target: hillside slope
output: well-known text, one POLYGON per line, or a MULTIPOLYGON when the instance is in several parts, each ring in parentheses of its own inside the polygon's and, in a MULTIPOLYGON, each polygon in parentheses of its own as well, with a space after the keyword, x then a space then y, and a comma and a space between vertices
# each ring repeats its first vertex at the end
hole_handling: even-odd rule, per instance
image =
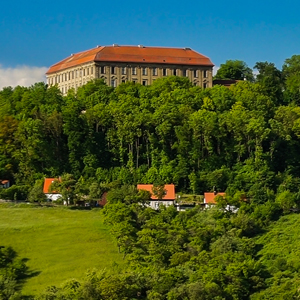
POLYGON ((87 269, 98 268, 111 268, 115 263, 122 264, 122 259, 110 235, 107 227, 103 225, 99 210, 73 210, 62 208, 0 208, 0 232, 1 240, 0 244, 6 246, 12 246, 17 252, 20 257, 24 257, 28 259, 27 264, 31 271, 35 272, 35 276, 31 277, 25 284, 24 289, 24 294, 36 294, 42 292, 47 285, 55 285, 59 286, 65 280, 71 278, 81 278, 87 269))

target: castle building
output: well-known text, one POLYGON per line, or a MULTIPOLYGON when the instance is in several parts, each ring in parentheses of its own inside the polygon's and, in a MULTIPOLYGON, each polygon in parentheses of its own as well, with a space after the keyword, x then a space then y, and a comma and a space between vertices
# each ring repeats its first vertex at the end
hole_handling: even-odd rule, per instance
POLYGON ((103 78, 109 86, 115 87, 124 82, 130 81, 144 85, 150 85, 158 78, 175 75, 189 78, 192 83, 203 88, 212 87, 212 69, 214 65, 209 58, 189 48, 174 48, 135 46, 120 46, 115 44, 111 46, 98 46, 95 48, 74 54, 55 64, 50 67, 46 74, 48 85, 58 85, 64 96, 70 88, 76 89, 89 81, 98 78, 103 78))

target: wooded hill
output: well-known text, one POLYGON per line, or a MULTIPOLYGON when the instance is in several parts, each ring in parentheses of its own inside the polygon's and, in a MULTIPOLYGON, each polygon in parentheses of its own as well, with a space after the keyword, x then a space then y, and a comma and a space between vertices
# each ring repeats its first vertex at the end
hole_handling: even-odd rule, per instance
POLYGON ((267 200, 269 194, 286 191, 294 192, 298 191, 300 164, 299 139, 300 135, 299 80, 300 56, 294 56, 287 60, 281 72, 272 63, 257 63, 259 72, 255 82, 243 81, 228 88, 221 86, 205 89, 192 86, 187 78, 169 77, 157 80, 150 86, 143 86, 128 82, 114 89, 105 85, 101 80, 93 81, 79 88, 77 93, 71 92, 64 98, 56 87, 48 87, 42 82, 29 87, 4 88, 0 93, 0 179, 10 179, 16 186, 2 196, 24 199, 37 180, 46 177, 56 177, 69 172, 76 180, 80 179, 82 187, 87 194, 92 183, 100 183, 117 181, 121 184, 152 183, 175 183, 176 191, 199 193, 210 191, 215 186, 218 191, 225 191, 232 196, 238 191, 244 191, 252 201, 262 203, 267 200))
MULTIPOLYGON (((149 87, 126 82, 115 89, 108 87, 101 81, 93 81, 62 98, 59 89, 39 83, 29 88, 5 88, 0 93, 0 132, 1 178, 12 180, 16 185, 1 192, 1 197, 27 198, 37 199, 31 188, 39 188, 43 177, 65 176, 72 201, 86 195, 95 200, 103 190, 108 190, 108 202, 103 211, 107 223, 128 265, 123 271, 112 275, 102 271, 89 273, 80 280, 71 280, 58 287, 50 287, 38 299, 165 299, 169 300, 272 299, 299 299, 299 261, 296 254, 289 255, 285 260, 282 256, 282 245, 295 239, 296 233, 281 244, 275 242, 277 225, 283 234, 284 219, 298 221, 298 215, 292 215, 300 209, 300 139, 300 55, 287 59, 281 72, 272 63, 256 63, 259 75, 249 81, 242 81, 228 88, 219 85, 209 89, 194 88, 186 78, 170 77, 157 80, 149 87), (227 192, 214 209, 204 210, 199 206, 187 212, 177 212, 173 206, 155 211, 145 205, 149 195, 135 189, 136 183, 174 183, 178 192, 202 193, 214 189, 227 192), (226 210, 228 203, 240 209, 235 213, 226 210), (276 232, 268 234, 272 226, 276 232), (269 250, 274 244, 274 252, 269 250)), ((289 253, 296 253, 292 245, 289 253)))

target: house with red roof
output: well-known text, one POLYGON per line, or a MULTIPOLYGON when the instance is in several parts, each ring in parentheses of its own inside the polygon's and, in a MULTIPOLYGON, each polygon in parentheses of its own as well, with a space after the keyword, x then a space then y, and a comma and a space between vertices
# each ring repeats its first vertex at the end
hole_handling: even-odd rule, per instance
POLYGON ((100 78, 104 80, 107 85, 114 87, 126 82, 132 82, 144 85, 151 85, 156 79, 168 76, 179 76, 188 78, 192 84, 203 88, 212 87, 212 78, 213 64, 210 58, 188 47, 181 48, 161 47, 148 47, 142 45, 132 46, 114 44, 110 46, 98 46, 92 49, 73 54, 56 63, 49 68, 46 74, 48 86, 57 85, 61 91, 63 95, 67 94, 68 90, 72 88, 76 90, 81 86, 92 80, 100 78))
MULTIPOLYGON (((215 191, 216 192, 208 192, 204 193, 204 204, 205 208, 208 208, 213 206, 217 204, 216 198, 219 196, 226 198, 226 193, 222 192, 219 193, 215 191)), ((236 213, 238 210, 238 208, 236 206, 232 205, 225 205, 227 206, 223 209, 226 211, 228 211, 236 213)), ((240 200, 242 201, 246 201, 245 199, 245 197, 240 200)))
POLYGON ((153 184, 138 184, 137 187, 138 190, 145 190, 149 192, 150 192, 150 197, 149 202, 150 202, 149 206, 154 209, 157 210, 161 204, 167 207, 173 205, 174 205, 175 199, 175 185, 173 184, 167 184, 163 186, 163 192, 160 200, 156 194, 155 196, 154 188, 155 188, 153 184))
POLYGON ((62 197, 63 196, 59 193, 55 191, 50 191, 50 186, 55 180, 59 180, 59 178, 45 178, 44 182, 43 191, 49 201, 55 201, 62 197))
POLYGON ((227 195, 223 192, 220 193, 216 192, 205 192, 204 195, 204 202, 205 206, 216 205, 217 203, 216 201, 216 197, 219 196, 225 197, 227 195))

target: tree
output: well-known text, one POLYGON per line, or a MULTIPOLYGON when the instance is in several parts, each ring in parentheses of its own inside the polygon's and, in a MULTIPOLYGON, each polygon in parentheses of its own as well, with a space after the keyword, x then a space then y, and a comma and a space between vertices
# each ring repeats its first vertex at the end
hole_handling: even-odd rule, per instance
POLYGON ((290 58, 285 60, 285 62, 282 68, 283 78, 284 76, 285 81, 286 93, 285 93, 290 100, 294 101, 298 104, 299 104, 300 98, 300 55, 294 55, 290 58))
POLYGON ((256 81, 266 87, 267 91, 272 94, 272 95, 279 103, 282 99, 283 85, 283 79, 282 72, 276 68, 274 63, 264 62, 257 62, 254 67, 256 69, 260 72, 259 73, 256 77, 256 81))
POLYGON ((158 200, 162 200, 163 198, 166 194, 165 185, 160 183, 154 183, 153 188, 152 186, 152 191, 153 195, 157 197, 158 200))
POLYGON ((29 201, 32 202, 42 202, 46 201, 47 198, 43 191, 43 184, 44 180, 36 180, 35 184, 29 193, 28 198, 29 201))
POLYGON ((221 64, 219 69, 218 69, 217 73, 214 78, 217 79, 222 79, 241 80, 245 80, 245 79, 252 82, 254 79, 253 73, 252 69, 249 68, 245 62, 238 60, 227 60, 225 64, 221 64))
POLYGON ((0 299, 3 300, 20 299, 17 295, 20 288, 20 284, 22 284, 22 280, 27 276, 28 268, 25 264, 25 260, 18 257, 17 253, 10 247, 0 246, 0 299))
POLYGON ((73 176, 72 174, 64 174, 58 179, 54 180, 54 182, 49 186, 50 191, 55 191, 61 194, 62 195, 62 199, 67 205, 68 206, 70 204, 74 204, 76 201, 76 196, 75 192, 76 186, 76 181, 73 176))

